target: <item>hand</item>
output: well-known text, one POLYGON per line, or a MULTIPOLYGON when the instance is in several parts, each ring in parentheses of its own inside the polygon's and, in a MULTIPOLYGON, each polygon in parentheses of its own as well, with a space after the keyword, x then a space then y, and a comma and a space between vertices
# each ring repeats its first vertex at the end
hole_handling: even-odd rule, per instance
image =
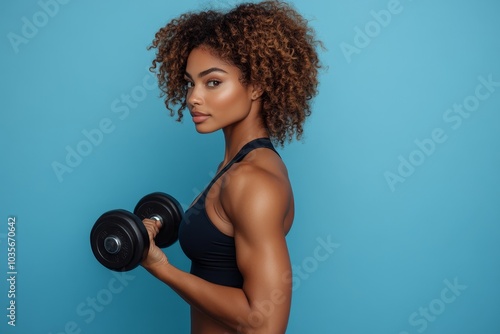
POLYGON ((143 222, 148 232, 150 242, 150 246, 147 254, 145 259, 142 261, 141 265, 147 269, 153 266, 164 263, 168 265, 168 259, 165 254, 155 243, 154 239, 158 233, 161 227, 161 223, 157 220, 151 219, 144 219, 143 222))

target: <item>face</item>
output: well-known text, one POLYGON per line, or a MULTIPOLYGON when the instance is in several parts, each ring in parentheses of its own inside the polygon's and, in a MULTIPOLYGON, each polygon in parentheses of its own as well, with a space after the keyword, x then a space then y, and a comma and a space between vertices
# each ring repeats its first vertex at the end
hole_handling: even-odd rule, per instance
POLYGON ((194 48, 188 57, 185 76, 187 88, 186 102, 198 132, 203 133, 208 133, 228 127, 241 121, 246 118, 252 109, 252 104, 256 97, 251 85, 244 85, 240 82, 241 72, 238 68, 216 57, 204 48, 194 48))

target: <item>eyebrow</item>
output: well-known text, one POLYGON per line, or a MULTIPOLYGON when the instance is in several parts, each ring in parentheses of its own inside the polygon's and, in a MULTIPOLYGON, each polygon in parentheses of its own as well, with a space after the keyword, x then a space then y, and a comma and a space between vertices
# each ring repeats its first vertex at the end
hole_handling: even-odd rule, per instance
MULTIPOLYGON (((213 72, 220 72, 225 73, 227 74, 228 72, 220 68, 215 67, 211 67, 213 68, 210 68, 201 72, 198 74, 198 78, 201 78, 213 72)), ((188 78, 192 79, 192 76, 187 72, 185 72, 185 74, 188 78)))

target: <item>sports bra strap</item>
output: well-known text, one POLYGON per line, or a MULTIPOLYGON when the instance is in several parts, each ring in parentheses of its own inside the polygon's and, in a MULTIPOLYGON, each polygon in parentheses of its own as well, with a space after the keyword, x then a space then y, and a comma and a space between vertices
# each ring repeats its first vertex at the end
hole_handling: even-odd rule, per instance
POLYGON ((270 139, 268 138, 259 138, 251 141, 244 145, 236 155, 227 165, 222 168, 219 172, 212 180, 205 190, 204 193, 208 192, 213 184, 235 163, 237 163, 243 160, 245 156, 253 150, 259 148, 266 148, 270 149, 275 152, 279 157, 280 155, 275 149, 270 139))

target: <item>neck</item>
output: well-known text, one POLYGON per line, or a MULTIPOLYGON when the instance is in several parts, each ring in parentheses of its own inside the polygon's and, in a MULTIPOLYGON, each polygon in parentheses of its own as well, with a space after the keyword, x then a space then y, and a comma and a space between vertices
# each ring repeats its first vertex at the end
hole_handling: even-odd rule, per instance
POLYGON ((264 126, 263 121, 261 120, 259 112, 251 112, 246 118, 239 122, 225 128, 223 130, 225 141, 225 153, 222 165, 227 164, 238 152, 245 144, 255 139, 260 138, 269 137, 269 133, 264 126))

